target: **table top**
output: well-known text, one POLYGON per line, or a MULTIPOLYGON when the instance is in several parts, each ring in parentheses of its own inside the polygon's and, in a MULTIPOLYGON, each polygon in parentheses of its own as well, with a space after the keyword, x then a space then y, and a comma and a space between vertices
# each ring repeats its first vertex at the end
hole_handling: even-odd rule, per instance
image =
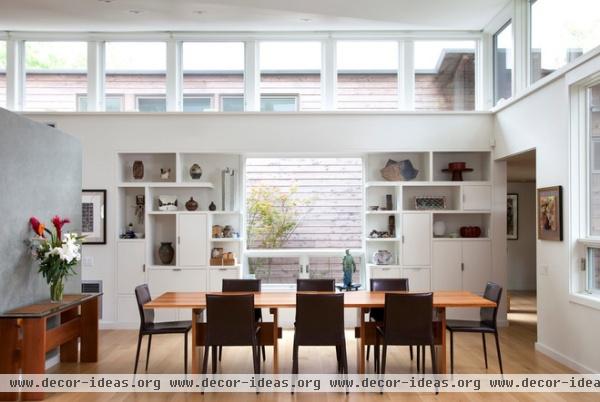
POLYGON ((20 307, 0 314, 0 318, 40 318, 54 315, 94 298, 101 296, 102 293, 88 293, 84 294, 72 294, 64 295, 62 302, 52 302, 49 299, 25 306, 20 307))
MULTIPOLYGON (((162 308, 196 308, 201 309, 206 307, 206 294, 247 294, 253 292, 166 292, 143 306, 147 309, 162 308)), ((459 291, 437 291, 433 293, 433 307, 496 307, 495 303, 471 292, 459 291)), ((384 307, 385 293, 411 293, 409 292, 384 292, 355 291, 351 292, 344 292, 344 306, 348 308, 371 308, 384 307)), ((296 304, 296 291, 288 292, 254 292, 254 302, 256 307, 265 308, 294 308, 296 304)), ((314 292, 302 292, 306 293, 316 293, 314 292)))

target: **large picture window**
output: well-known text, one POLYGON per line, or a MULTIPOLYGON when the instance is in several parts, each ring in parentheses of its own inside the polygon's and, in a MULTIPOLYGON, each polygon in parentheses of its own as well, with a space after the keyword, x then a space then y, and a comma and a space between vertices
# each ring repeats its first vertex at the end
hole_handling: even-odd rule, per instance
POLYGON ((508 99, 512 97, 513 64, 514 60, 513 51, 513 45, 512 24, 510 21, 496 33, 493 38, 494 54, 494 68, 493 73, 494 77, 494 104, 498 103, 501 99, 508 99))

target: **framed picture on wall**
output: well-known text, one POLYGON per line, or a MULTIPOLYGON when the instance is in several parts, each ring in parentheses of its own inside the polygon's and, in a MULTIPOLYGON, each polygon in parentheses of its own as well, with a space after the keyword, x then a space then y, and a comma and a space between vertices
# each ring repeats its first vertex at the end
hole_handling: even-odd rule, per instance
POLYGON ((82 243, 88 245, 97 244, 106 244, 106 190, 88 190, 84 189, 82 192, 82 235, 86 236, 82 243))
POLYGON ((538 212, 538 239, 542 240, 559 241, 563 241, 562 216, 562 186, 554 186, 552 187, 541 188, 537 190, 538 212))
POLYGON ((512 240, 518 240, 518 194, 507 194, 507 239, 512 240))

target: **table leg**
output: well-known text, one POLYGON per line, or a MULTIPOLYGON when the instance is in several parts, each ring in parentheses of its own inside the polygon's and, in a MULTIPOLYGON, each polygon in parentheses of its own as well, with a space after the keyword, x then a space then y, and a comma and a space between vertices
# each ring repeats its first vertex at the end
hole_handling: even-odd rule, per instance
MULTIPOLYGON (((18 357, 17 353, 18 335, 18 323, 16 319, 0 319, 0 374, 14 374, 18 373, 18 357)), ((0 401, 14 401, 18 399, 18 392, 7 392, 5 393, 0 393, 0 401)))
MULTIPOLYGON (((78 339, 74 338, 60 346, 60 362, 77 362, 78 358, 78 339)), ((62 312, 60 316, 60 321, 61 325, 66 323, 78 317, 78 306, 71 309, 63 312, 62 312)))
MULTIPOLYGON (((26 374, 45 374, 46 322, 46 318, 32 318, 30 319, 23 319, 23 341, 21 353, 22 357, 22 372, 26 374)), ((27 401, 44 399, 44 392, 27 392, 22 394, 22 400, 27 401)))
POLYGON ((440 374, 447 374, 447 366, 446 357, 447 353, 446 332, 446 310, 443 306, 437 309, 437 318, 440 323, 441 339, 441 344, 436 346, 436 357, 438 364, 437 363, 438 368, 437 372, 440 374))
POLYGON ((356 310, 358 310, 359 337, 357 344, 357 369, 359 374, 364 374, 366 371, 365 349, 366 339, 366 323, 364 318, 366 313, 368 309, 360 308, 356 310))
POLYGON ((279 333, 278 322, 278 308, 270 308, 270 312, 273 316, 273 374, 277 374, 279 371, 278 346, 278 337, 279 333))
POLYGON ((99 346, 98 342, 99 328, 99 318, 98 303, 99 297, 94 297, 81 304, 81 318, 80 341, 80 362, 98 362, 98 352, 99 346))
POLYGON ((202 309, 192 309, 192 339, 191 346, 192 344, 191 361, 192 366, 191 369, 191 374, 200 374, 200 361, 197 341, 198 333, 197 323, 198 323, 202 313, 202 309))

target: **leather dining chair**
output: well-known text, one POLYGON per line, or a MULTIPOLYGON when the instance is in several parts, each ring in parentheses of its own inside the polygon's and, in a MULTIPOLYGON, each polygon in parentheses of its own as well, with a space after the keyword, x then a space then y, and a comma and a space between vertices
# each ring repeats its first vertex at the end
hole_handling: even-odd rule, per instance
POLYGON ((335 279, 297 279, 297 292, 306 291, 316 291, 335 292, 335 279))
POLYGON ((145 369, 148 370, 149 359, 151 347, 152 336, 164 334, 184 334, 184 373, 187 374, 188 348, 188 333, 191 329, 192 325, 192 321, 182 321, 164 322, 154 323, 154 310, 143 308, 144 304, 151 301, 151 295, 147 284, 143 284, 135 287, 135 293, 140 319, 140 327, 138 335, 138 339, 134 370, 134 375, 137 371, 142 339, 144 335, 148 335, 146 363, 145 369))
MULTIPOLYGON (((409 291, 409 282, 408 278, 370 278, 370 291, 409 291)), ((372 308, 369 312, 369 320, 375 322, 382 323, 384 318, 384 308, 372 308)), ((367 345, 366 356, 367 361, 369 360, 370 350, 370 345, 367 345)), ((410 359, 413 360, 413 347, 409 345, 410 359)), ((419 354, 417 354, 417 370, 419 370, 419 354)))
MULTIPOLYGON (((422 347, 424 352, 426 346, 430 347, 432 366, 432 371, 435 375, 437 369, 434 342, 433 319, 433 293, 385 293, 385 299, 384 318, 382 323, 377 325, 377 331, 375 349, 375 362, 376 372, 385 374, 388 346, 395 345, 409 346, 414 345, 422 347), (380 364, 379 350, 381 344, 383 348, 380 364)), ((423 351, 422 372, 425 372, 425 355, 423 351)))
POLYGON ((497 318, 498 308, 502 293, 502 287, 496 283, 487 282, 483 297, 488 300, 492 301, 496 303, 496 307, 480 308, 480 321, 458 320, 446 320, 446 328, 450 333, 450 351, 451 373, 454 373, 454 344, 453 340, 454 332, 458 332, 481 333, 482 337, 485 367, 488 367, 485 333, 489 333, 494 334, 500 371, 503 375, 503 370, 498 331, 497 324, 497 318))
MULTIPOLYGON (((261 279, 222 279, 222 292, 261 292, 261 279)), ((256 308, 254 311, 255 315, 255 319, 257 323, 262 322, 262 309, 256 308)), ((266 354, 265 347, 263 344, 261 347, 263 361, 267 360, 266 359, 266 354)), ((219 347, 219 361, 221 361, 222 355, 222 347, 219 347)))
POLYGON ((293 346, 293 361, 292 374, 298 374, 298 355, 300 346, 335 346, 338 363, 338 373, 347 375, 348 371, 344 326, 344 293, 328 293, 316 294, 296 293, 296 319, 293 346))
POLYGON ((206 374, 208 362, 209 348, 212 354, 212 372, 216 374, 217 364, 217 346, 251 346, 253 358, 254 374, 260 374, 260 360, 257 336, 260 329, 257 325, 255 318, 254 294, 216 295, 206 294, 206 323, 205 344, 203 361, 202 374, 206 374))

